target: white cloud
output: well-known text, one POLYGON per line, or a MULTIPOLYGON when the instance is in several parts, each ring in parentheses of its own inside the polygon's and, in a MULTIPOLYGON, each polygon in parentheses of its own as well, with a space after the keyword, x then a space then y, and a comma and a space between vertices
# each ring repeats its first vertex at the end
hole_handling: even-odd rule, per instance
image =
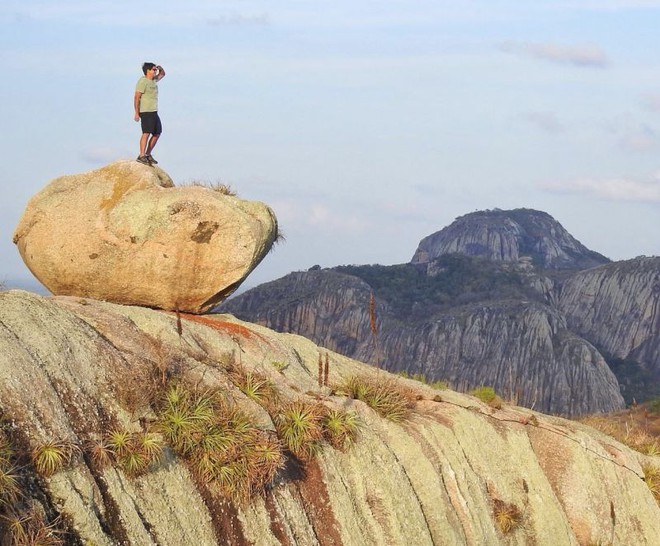
POLYGON ((568 181, 558 181, 541 184, 540 188, 551 192, 587 195, 610 201, 628 201, 660 204, 660 170, 645 179, 624 178, 594 179, 585 178, 568 181))
POLYGON ((579 45, 571 46, 549 43, 541 43, 515 42, 511 41, 500 44, 500 49, 505 52, 528 56, 533 58, 561 64, 569 64, 580 67, 588 67, 603 68, 609 65, 610 62, 606 54, 600 47, 593 45, 579 45))

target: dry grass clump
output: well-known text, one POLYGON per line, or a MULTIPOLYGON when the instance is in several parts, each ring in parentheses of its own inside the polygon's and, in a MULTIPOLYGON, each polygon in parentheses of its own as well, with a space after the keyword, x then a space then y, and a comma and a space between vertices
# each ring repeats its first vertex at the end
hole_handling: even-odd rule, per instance
POLYGON ((363 375, 349 377, 336 390, 336 394, 344 394, 364 402, 383 417, 395 422, 400 422, 406 419, 415 405, 416 395, 412 390, 401 385, 394 380, 380 376, 363 375))
POLYGON ((654 497, 657 503, 660 505, 660 467, 650 463, 642 465, 642 468, 644 473, 645 481, 647 485, 654 497))
POLYGON ((14 504, 20 495, 19 475, 17 467, 13 460, 14 458, 14 452, 9 441, 0 430, 0 512, 4 507, 8 507, 14 504))
POLYGON ((469 394, 477 398, 483 402, 494 408, 499 409, 502 407, 503 401, 497 394, 493 388, 489 386, 481 386, 469 392, 469 394))
POLYGON ((499 499, 493 499, 494 505, 493 511, 495 522, 499 530, 505 535, 510 534, 522 525, 523 519, 523 512, 514 504, 505 502, 499 499))
POLYGON ((41 505, 31 500, 27 492, 31 480, 28 476, 30 465, 25 463, 31 457, 35 468, 45 476, 57 471, 68 463, 77 449, 66 442, 48 442, 25 454, 13 445, 5 425, 0 420, 0 544, 16 546, 58 546, 66 543, 61 519, 56 518, 48 523, 48 519, 41 505))
POLYGON ((200 180, 193 180, 188 184, 191 186, 204 187, 217 192, 224 195, 231 196, 235 196, 238 194, 233 190, 230 185, 219 181, 213 182, 206 181, 200 180))
POLYGON ((601 415, 590 415, 579 419, 579 422, 590 426, 614 438, 618 441, 641 453, 652 456, 660 456, 660 438, 656 435, 650 433, 643 423, 630 417, 624 420, 613 416, 601 415))
POLYGON ((60 546, 66 544, 65 534, 59 527, 59 518, 49 524, 46 523, 44 516, 35 505, 22 511, 11 511, 0 515, 0 539, 3 545, 20 546, 60 546))

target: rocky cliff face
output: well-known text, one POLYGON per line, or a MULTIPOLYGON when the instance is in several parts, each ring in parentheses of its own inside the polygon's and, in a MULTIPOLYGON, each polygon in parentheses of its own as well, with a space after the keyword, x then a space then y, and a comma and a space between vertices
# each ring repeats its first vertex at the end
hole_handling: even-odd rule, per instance
MULTIPOLYGON (((276 545, 533 544, 539 545, 650 544, 660 535, 660 509, 643 478, 660 459, 642 455, 587 426, 513 406, 491 407, 473 397, 404 380, 335 353, 327 353, 329 386, 339 385, 351 376, 372 376, 380 383, 405 387, 415 401, 407 418, 398 424, 381 417, 363 402, 345 396, 338 388, 318 387, 317 361, 326 352, 300 336, 279 333, 223 315, 199 316, 175 314, 72 297, 44 298, 21 291, 0 292, 0 471, 0 531, 5 539, 25 522, 25 513, 48 524, 47 534, 58 530, 67 544, 126 545, 232 544, 276 545), (217 483, 202 479, 205 461, 185 459, 186 450, 221 441, 215 430, 198 437, 198 445, 174 447, 165 441, 163 455, 140 473, 131 471, 135 451, 119 456, 119 438, 107 433, 130 432, 134 438, 164 438, 168 429, 159 429, 158 401, 169 382, 194 388, 198 395, 194 420, 205 419, 216 400, 239 407, 265 438, 280 433, 278 411, 259 397, 248 398, 235 380, 237 362, 242 370, 268 378, 278 393, 276 408, 282 408, 290 400, 355 412, 360 431, 352 446, 342 451, 322 442, 312 457, 300 459, 285 451, 283 465, 263 492, 241 502, 229 501, 217 483), (45 471, 42 457, 46 446, 69 454, 64 463, 45 471), (111 440, 116 458, 100 464, 111 440), (7 461, 16 463, 14 482, 7 480, 7 461), (16 450, 10 457, 7 437, 16 450)), ((547 339, 546 351, 589 351, 564 333, 561 317, 530 307, 528 320, 519 327, 542 332, 533 339, 547 339)), ((504 309, 468 313, 457 327, 465 336, 497 321, 504 309)), ((364 298, 360 282, 338 277, 337 282, 364 298)), ((346 303, 327 294, 325 308, 340 312, 346 303)), ((176 388, 166 397, 171 408, 186 397, 176 388)), ((600 367, 595 357, 578 375, 600 367)), ((241 465, 221 475, 233 477, 241 465)))
POLYGON ((507 262, 516 262, 523 257, 530 257, 536 266, 548 269, 580 269, 589 268, 609 262, 607 258, 588 249, 573 237, 555 220, 545 212, 528 209, 505 210, 496 210, 471 213, 458 218, 449 226, 423 239, 420 243, 412 259, 412 263, 426 263, 444 254, 457 253, 473 256, 481 256, 493 260, 507 262))
POLYGON ((660 384, 660 257, 641 257, 633 260, 623 261, 576 273, 562 283, 558 293, 558 308, 566 316, 569 328, 594 344, 611 357, 629 362, 629 366, 637 365, 650 381, 660 384))
POLYGON ((377 342, 372 334, 369 307, 372 287, 357 278, 334 271, 311 271, 291 274, 273 283, 263 285, 226 304, 224 309, 279 331, 293 332, 305 336, 330 349, 393 371, 424 374, 428 379, 449 381, 453 388, 464 391, 483 385, 489 385, 508 398, 545 412, 573 415, 618 410, 624 405, 617 381, 602 356, 594 346, 568 329, 565 318, 558 311, 543 303, 531 301, 495 301, 458 306, 424 320, 402 322, 386 303, 377 306, 378 327, 377 342))
POLYGON ((628 402, 645 400, 660 396, 660 329, 658 315, 660 258, 641 258, 615 264, 580 244, 546 213, 521 209, 513 211, 491 211, 469 214, 421 242, 412 263, 393 266, 349 266, 295 273, 242 294, 220 307, 246 320, 254 321, 280 331, 301 334, 328 348, 390 370, 425 374, 429 379, 449 381, 456 389, 465 390, 484 384, 494 386, 499 392, 521 404, 548 412, 570 415, 619 409, 624 403, 620 386, 628 402), (378 354, 370 326, 369 301, 372 292, 377 302, 378 354))

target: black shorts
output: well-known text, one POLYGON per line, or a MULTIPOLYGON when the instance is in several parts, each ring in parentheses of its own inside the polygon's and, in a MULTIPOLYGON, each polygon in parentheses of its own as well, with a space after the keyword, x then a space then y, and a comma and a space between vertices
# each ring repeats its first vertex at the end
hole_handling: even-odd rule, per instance
POLYGON ((162 132, 162 124, 157 112, 140 112, 141 125, 142 133, 147 133, 155 135, 160 135, 162 132))

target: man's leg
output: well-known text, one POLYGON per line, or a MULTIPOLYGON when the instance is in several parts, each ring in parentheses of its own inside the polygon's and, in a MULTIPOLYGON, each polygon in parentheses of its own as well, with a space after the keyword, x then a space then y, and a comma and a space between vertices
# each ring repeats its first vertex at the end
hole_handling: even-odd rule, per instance
POLYGON ((152 134, 148 140, 146 148, 146 155, 148 156, 150 155, 158 140, 160 135, 158 134, 152 134))
POLYGON ((147 144, 149 137, 149 133, 142 133, 140 140, 140 156, 144 156, 148 154, 146 152, 147 148, 147 144))

